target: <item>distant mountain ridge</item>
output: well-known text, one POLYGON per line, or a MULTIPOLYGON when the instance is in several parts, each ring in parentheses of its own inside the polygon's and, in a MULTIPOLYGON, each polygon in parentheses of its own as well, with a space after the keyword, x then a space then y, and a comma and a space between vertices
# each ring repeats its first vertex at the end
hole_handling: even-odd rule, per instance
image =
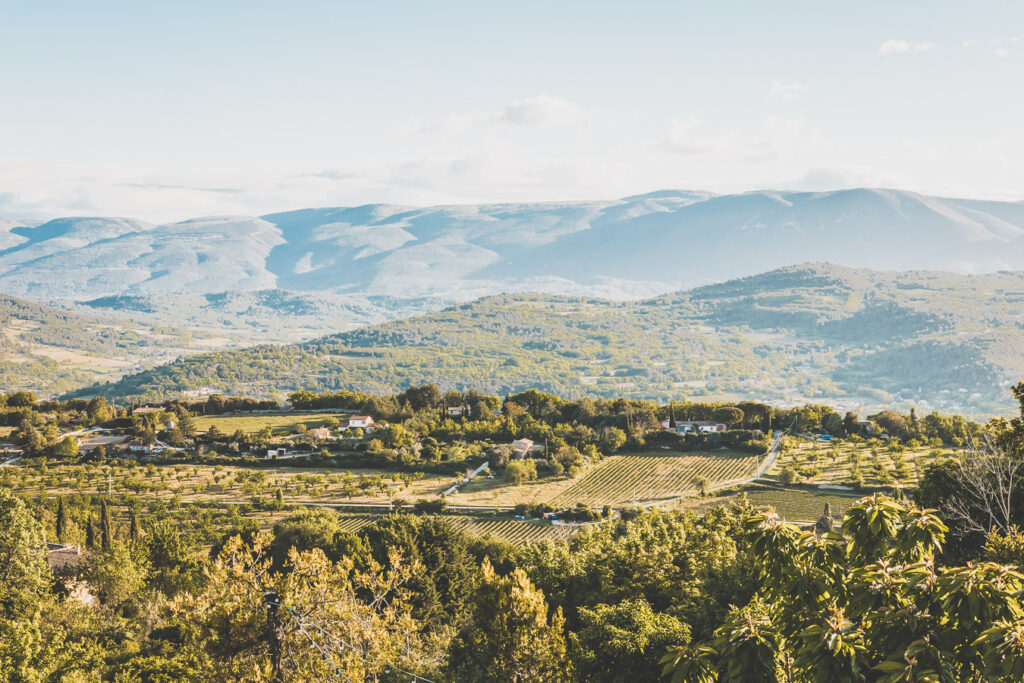
POLYGON ((460 304, 439 312, 352 330, 294 345, 268 346, 198 355, 78 393, 150 399, 198 389, 274 396, 302 388, 391 392, 428 380, 446 388, 477 388, 499 393, 534 387, 568 396, 595 395, 608 397, 758 399, 780 404, 827 402, 848 409, 916 406, 922 411, 937 409, 982 417, 1014 410, 1008 386, 1024 377, 1024 272, 963 275, 938 272, 880 272, 815 262, 643 300, 626 302, 548 295, 500 295, 460 304))
POLYGON ((504 292, 531 292, 633 299, 753 274, 799 262, 828 261, 856 267, 984 272, 1024 269, 1024 203, 938 198, 903 191, 858 189, 819 193, 766 191, 727 195, 680 191, 662 191, 610 201, 415 207, 384 205, 299 210, 256 217, 206 217, 161 226, 125 218, 63 218, 39 224, 0 219, 0 291, 37 300, 75 303, 120 295, 145 296, 275 290, 397 297, 437 297, 439 305, 504 292))

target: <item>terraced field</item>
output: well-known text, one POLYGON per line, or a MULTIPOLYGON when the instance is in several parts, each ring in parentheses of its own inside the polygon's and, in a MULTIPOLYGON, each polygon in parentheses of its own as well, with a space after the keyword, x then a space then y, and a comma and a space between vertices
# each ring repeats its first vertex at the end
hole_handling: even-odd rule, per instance
MULTIPOLYGON (((566 540, 576 533, 577 527, 559 527, 545 523, 514 519, 451 515, 445 517, 472 535, 481 536, 492 536, 516 545, 520 545, 547 540, 566 540)), ((344 531, 355 532, 373 522, 380 515, 352 513, 340 515, 340 526, 344 531)))
POLYGON ((581 502, 590 506, 612 505, 635 502, 642 503, 685 495, 698 489, 698 482, 702 476, 710 487, 752 475, 759 460, 758 456, 732 451, 723 451, 712 454, 691 454, 667 455, 660 453, 614 456, 608 457, 587 473, 578 481, 554 497, 549 503, 556 507, 569 507, 581 502))

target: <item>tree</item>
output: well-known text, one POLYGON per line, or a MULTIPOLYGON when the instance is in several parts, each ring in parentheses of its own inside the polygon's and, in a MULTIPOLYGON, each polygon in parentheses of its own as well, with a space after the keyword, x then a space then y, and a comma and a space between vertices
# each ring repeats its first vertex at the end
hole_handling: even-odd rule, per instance
POLYGON ((45 534, 42 526, 31 514, 24 502, 6 488, 0 488, 0 620, 24 613, 46 593, 52 579, 46 556, 45 534))
POLYGON ((536 462, 532 459, 524 459, 510 462, 506 465, 505 474, 506 479, 514 484, 520 484, 526 481, 534 481, 537 477, 536 462))
POLYGON ((105 498, 101 499, 100 518, 100 525, 101 543, 103 551, 109 551, 112 547, 112 534, 113 532, 109 507, 105 498))
POLYGON ((581 625, 572 650, 579 678, 586 681, 605 682, 621 681, 625 671, 637 681, 657 681, 661 675, 658 661, 668 646, 690 642, 690 628, 669 614, 655 612, 647 601, 642 599, 626 600, 615 605, 599 605, 593 608, 581 608, 579 616, 581 625))
POLYGON ((79 451, 79 446, 77 441, 74 437, 68 436, 62 439, 53 446, 53 455, 57 457, 68 458, 78 457, 79 451))
POLYGON ((357 571, 349 557, 332 564, 318 548, 305 554, 292 549, 287 558, 288 572, 274 572, 268 555, 269 535, 260 531, 249 544, 236 535, 227 541, 210 568, 208 585, 205 591, 185 594, 172 604, 173 614, 189 624, 177 654, 178 660, 199 655, 209 663, 208 680, 375 680, 387 671, 403 674, 403 680, 433 674, 418 627, 403 597, 404 586, 420 568, 393 552, 387 569, 372 561, 365 570, 357 571))
POLYGON ((734 406, 724 406, 715 410, 712 415, 712 419, 730 426, 742 422, 744 418, 744 412, 740 409, 734 406))
POLYGON ((63 496, 58 498, 58 508, 56 513, 55 530, 56 540, 59 542, 63 541, 67 534, 67 519, 63 496))
POLYGON ((513 681, 523 683, 531 681, 568 681, 572 675, 563 634, 564 620, 560 609, 556 609, 550 619, 543 593, 535 587, 522 569, 515 569, 510 575, 503 577, 497 575, 486 557, 480 570, 479 583, 469 623, 462 629, 452 647, 450 668, 453 678, 466 681, 513 681))

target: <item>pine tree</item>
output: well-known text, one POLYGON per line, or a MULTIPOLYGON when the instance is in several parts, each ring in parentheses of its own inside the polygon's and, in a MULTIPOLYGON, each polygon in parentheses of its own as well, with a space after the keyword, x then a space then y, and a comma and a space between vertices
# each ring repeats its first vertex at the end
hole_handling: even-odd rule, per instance
POLYGON ((58 498, 58 506, 56 516, 55 530, 56 534, 56 539, 58 542, 62 542, 66 536, 67 528, 67 523, 66 514, 63 497, 58 498))

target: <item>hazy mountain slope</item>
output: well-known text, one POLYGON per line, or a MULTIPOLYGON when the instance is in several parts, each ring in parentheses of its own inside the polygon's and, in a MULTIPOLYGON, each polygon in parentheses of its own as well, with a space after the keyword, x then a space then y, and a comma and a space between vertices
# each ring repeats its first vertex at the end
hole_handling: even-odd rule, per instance
POLYGON ((122 295, 207 294, 228 291, 284 290, 408 298, 437 297, 438 303, 503 292, 538 292, 624 299, 641 297, 751 274, 797 262, 825 260, 858 267, 953 270, 963 272, 1024 269, 1024 204, 938 198, 891 190, 852 190, 824 193, 757 192, 720 196, 685 191, 663 191, 613 201, 420 207, 382 205, 302 210, 257 217, 214 217, 157 226, 126 219, 66 218, 31 227, 0 228, 0 291, 40 300, 79 301, 122 295))
POLYGON ((816 264, 776 270, 765 274, 636 302, 531 295, 490 297, 420 317, 386 323, 291 346, 257 348, 197 356, 130 377, 97 390, 111 396, 147 396, 208 387, 231 392, 269 394, 305 387, 391 391, 426 380, 457 387, 473 386, 499 392, 538 387, 569 395, 760 398, 778 403, 825 401, 847 406, 910 403, 979 415, 1012 409, 1007 386, 1024 374, 1024 274, 1013 273, 967 276, 933 272, 887 273, 816 264))
POLYGON ((210 344, 186 331, 169 327, 155 328, 96 315, 82 315, 0 294, 0 393, 23 389, 32 390, 43 396, 70 390, 91 382, 115 379, 125 374, 171 360, 185 354, 211 348, 210 344))

